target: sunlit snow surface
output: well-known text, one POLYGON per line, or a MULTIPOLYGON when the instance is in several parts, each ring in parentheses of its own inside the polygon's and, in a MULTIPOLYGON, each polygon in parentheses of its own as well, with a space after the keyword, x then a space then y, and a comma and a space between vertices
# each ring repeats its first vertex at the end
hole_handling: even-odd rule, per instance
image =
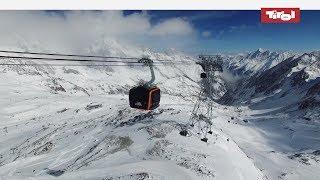
POLYGON ((211 135, 208 143, 201 142, 197 136, 183 137, 179 135, 179 123, 185 123, 192 108, 192 102, 187 102, 175 97, 164 96, 160 108, 152 112, 133 110, 128 108, 126 96, 122 95, 97 96, 93 97, 52 95, 39 92, 37 94, 25 96, 5 97, 2 105, 1 118, 1 164, 0 173, 2 178, 17 178, 32 177, 72 179, 84 178, 93 179, 105 178, 136 179, 141 176, 147 179, 242 179, 262 179, 263 174, 233 141, 227 141, 228 135, 219 129, 214 129, 215 134, 211 135))
POLYGON ((148 67, 122 67, 118 69, 97 69, 80 67, 76 68, 72 67, 49 69, 36 69, 29 67, 20 69, 1 68, 0 84, 0 179, 130 179, 212 179, 223 180, 240 179, 244 180, 291 179, 295 180, 302 179, 313 180, 320 176, 320 127, 319 122, 291 117, 276 110, 282 106, 277 100, 273 104, 259 103, 264 98, 252 100, 258 103, 255 107, 214 105, 213 134, 208 136, 208 143, 201 142, 197 134, 192 133, 190 137, 183 137, 178 134, 182 127, 189 119, 199 88, 199 77, 200 67, 188 66, 177 67, 173 66, 156 68, 158 86, 163 90, 160 108, 153 111, 144 111, 129 109, 127 91, 141 79, 149 79, 148 67))

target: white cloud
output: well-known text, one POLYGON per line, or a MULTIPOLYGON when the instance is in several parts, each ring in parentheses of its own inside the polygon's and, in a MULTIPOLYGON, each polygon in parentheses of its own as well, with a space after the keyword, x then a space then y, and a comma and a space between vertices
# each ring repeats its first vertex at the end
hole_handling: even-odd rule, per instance
POLYGON ((148 47, 152 47, 153 43, 161 39, 162 47, 170 47, 172 39, 176 40, 182 36, 193 34, 194 30, 191 24, 184 20, 177 18, 168 19, 155 25, 151 25, 149 16, 145 12, 132 14, 127 16, 123 15, 122 11, 67 11, 63 13, 50 13, 42 11, 0 11, 0 20, 1 24, 0 33, 0 49, 6 49, 10 48, 14 49, 21 48, 19 49, 31 50, 35 47, 50 51, 58 51, 60 50, 77 52, 87 48, 98 41, 106 39, 113 39, 119 42, 138 43, 148 47), (165 35, 171 38, 163 39, 165 35))
POLYGON ((193 28, 190 23, 180 18, 175 18, 164 21, 158 24, 153 27, 152 28, 150 32, 151 35, 163 36, 172 35, 187 35, 192 33, 193 32, 193 28))
POLYGON ((207 37, 211 36, 211 32, 209 31, 203 31, 202 34, 203 37, 207 37))

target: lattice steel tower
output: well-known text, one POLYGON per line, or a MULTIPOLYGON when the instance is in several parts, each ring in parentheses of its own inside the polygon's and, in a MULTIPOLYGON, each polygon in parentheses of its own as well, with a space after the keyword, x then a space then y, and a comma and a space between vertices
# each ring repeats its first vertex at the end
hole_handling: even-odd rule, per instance
POLYGON ((201 89, 198 95, 198 97, 189 120, 185 127, 181 130, 179 135, 186 136, 192 132, 190 131, 194 131, 201 137, 201 141, 207 142, 208 138, 207 137, 207 133, 212 134, 211 127, 212 126, 213 112, 214 89, 213 88, 215 73, 216 71, 221 72, 223 71, 223 63, 221 55, 199 55, 200 62, 197 62, 197 64, 201 65, 204 72, 200 74, 202 79, 201 82, 201 89))

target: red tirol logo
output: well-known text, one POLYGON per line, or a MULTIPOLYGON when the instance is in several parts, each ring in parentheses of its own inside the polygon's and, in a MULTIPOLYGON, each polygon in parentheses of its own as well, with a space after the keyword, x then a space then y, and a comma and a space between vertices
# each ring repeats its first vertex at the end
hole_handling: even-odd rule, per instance
POLYGON ((300 8, 261 8, 261 22, 264 23, 299 23, 300 21, 300 8))

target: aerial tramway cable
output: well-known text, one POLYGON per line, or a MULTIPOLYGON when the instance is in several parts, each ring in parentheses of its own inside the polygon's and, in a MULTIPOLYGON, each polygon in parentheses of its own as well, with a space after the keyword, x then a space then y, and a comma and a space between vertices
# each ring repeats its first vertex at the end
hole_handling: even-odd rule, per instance
MULTIPOLYGON (((44 57, 30 57, 14 56, 4 56, 0 55, 0 58, 12 58, 12 60, 35 60, 52 61, 65 61, 82 62, 107 62, 105 63, 112 62, 116 62, 123 63, 123 61, 118 61, 112 60, 114 61, 107 60, 109 61, 104 60, 88 59, 76 59, 60 58, 44 57)), ((139 63, 137 62, 132 61, 130 62, 124 62, 127 63, 139 63)))
MULTIPOLYGON (((34 63, 28 64, 21 64, 5 63, 0 63, 0 66, 96 66, 100 67, 99 66, 103 67, 110 66, 116 66, 114 67, 119 66, 143 66, 145 65, 139 64, 130 65, 124 64, 38 64, 34 63)), ((158 66, 170 66, 170 64, 157 64, 159 65, 155 65, 158 66)), ((183 64, 177 64, 180 65, 185 65, 183 64)), ((176 63, 175 65, 177 65, 176 63)))
POLYGON ((107 56, 88 55, 83 55, 69 54, 53 53, 47 53, 31 52, 14 51, 0 50, 0 53, 11 53, 16 54, 33 55, 40 55, 53 56, 57 56, 74 57, 81 57, 92 58, 96 58, 113 59, 129 59, 136 60, 140 58, 125 57, 121 57, 107 56))
POLYGON ((130 89, 129 94, 129 101, 130 107, 145 110, 152 110, 158 108, 160 101, 160 89, 152 83, 155 81, 155 76, 153 68, 154 66, 189 65, 194 65, 198 64, 202 66, 204 72, 201 75, 203 86, 199 93, 197 101, 194 107, 188 123, 180 130, 180 135, 187 136, 194 133, 190 130, 197 126, 196 134, 200 137, 202 136, 201 141, 208 142, 207 133, 212 134, 211 128, 213 115, 213 96, 212 98, 213 90, 212 88, 214 73, 216 71, 224 72, 222 66, 223 62, 221 56, 217 55, 200 55, 199 57, 203 62, 194 62, 194 63, 182 61, 178 61, 159 59, 151 59, 147 57, 142 58, 130 57, 101 56, 91 55, 62 54, 58 53, 44 53, 34 52, 8 51, 0 50, 0 53, 7 53, 6 55, 0 54, 0 59, 10 59, 11 61, 20 60, 19 64, 11 63, 13 62, 0 63, 0 66, 103 66, 149 66, 151 74, 151 80, 142 85, 141 84, 130 89), (82 62, 86 62, 79 64, 45 64, 29 63, 21 64, 21 62, 26 60, 47 61, 82 62), (206 112, 202 112, 200 105, 202 104, 206 105, 206 112), (113 63, 121 63, 119 64, 111 64, 113 63), (91 64, 93 63, 100 63, 98 64, 91 64), (112 59, 114 60, 107 60, 112 59))
MULTIPOLYGON (((47 53, 31 52, 13 51, 4 50, 0 50, 0 53, 20 54, 25 55, 33 55, 50 56, 56 56, 73 57, 91 58, 108 59, 114 59, 131 60, 139 60, 142 58, 136 57, 124 57, 110 56, 106 56, 88 55, 82 55, 70 54, 52 53, 47 53)), ((156 60, 160 62, 172 62, 172 60, 168 59, 160 59, 156 58, 158 59, 150 59, 154 61, 156 60)), ((184 61, 173 61, 175 62, 179 62, 184 63, 184 61)), ((0 56, 1 57, 6 57, 4 56, 0 56)), ((24 58, 26 58, 25 56, 24 58)), ((34 58, 33 56, 32 58, 34 58)))
POLYGON ((151 80, 142 85, 136 86, 130 89, 129 94, 129 99, 130 107, 138 109, 147 110, 151 110, 155 109, 159 106, 160 100, 160 88, 153 84, 155 80, 155 76, 153 68, 154 66, 189 65, 196 65, 196 63, 187 62, 183 61, 178 61, 154 59, 154 60, 147 57, 140 58, 126 57, 103 56, 83 55, 68 54, 48 53, 29 52, 13 51, 6 51, 0 50, 0 53, 8 53, 6 54, 0 54, 0 59, 8 59, 11 61, 20 60, 19 64, 5 62, 1 63, 0 62, 0 66, 131 66, 149 66, 151 74, 151 80), (21 62, 26 60, 47 61, 82 62, 85 62, 81 64, 57 64, 59 63, 51 64, 40 64, 32 62, 33 63, 21 62), (105 60, 107 59, 119 59, 117 60, 105 60), (138 60, 136 61, 126 61, 128 60, 138 60), (119 64, 111 64, 113 63, 121 63, 119 64), (98 64, 91 64, 93 63, 100 63, 98 64))
MULTIPOLYGON (((4 56, 0 55, 0 58, 14 60, 28 60, 47 61, 60 61, 79 62, 89 62, 108 63, 117 63, 136 64, 141 64, 140 62, 134 61, 125 61, 107 60, 88 59, 75 59, 61 58, 43 57, 31 57, 13 56, 4 56)), ((181 64, 182 65, 194 65, 194 63, 186 62, 171 62, 167 61, 163 62, 157 61, 153 63, 156 65, 177 65, 181 64)))

